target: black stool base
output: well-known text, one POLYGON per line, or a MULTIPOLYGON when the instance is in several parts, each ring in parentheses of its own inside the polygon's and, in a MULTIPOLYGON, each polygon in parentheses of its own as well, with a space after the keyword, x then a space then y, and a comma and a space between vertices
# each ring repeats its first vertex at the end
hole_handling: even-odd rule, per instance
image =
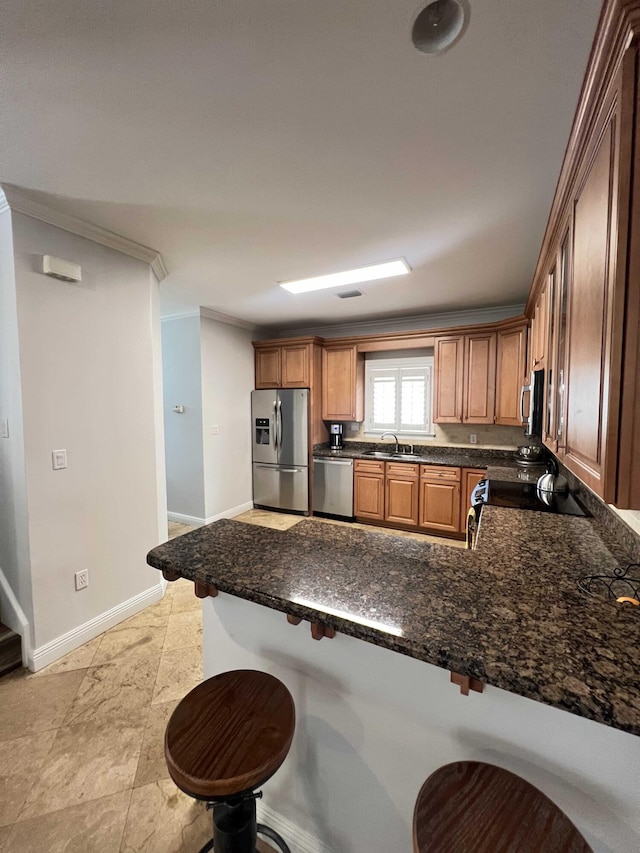
POLYGON ((282 837, 273 829, 263 824, 258 823, 257 826, 257 833, 264 836, 276 844, 283 853, 290 853, 290 849, 282 837))
POLYGON ((251 794, 246 797, 230 801, 215 801, 207 804, 207 809, 213 809, 213 838, 198 853, 207 853, 212 850, 216 853, 255 853, 258 833, 277 845, 282 853, 290 853, 290 849, 282 837, 273 829, 265 825, 256 823, 256 810, 255 799, 262 794, 251 794))

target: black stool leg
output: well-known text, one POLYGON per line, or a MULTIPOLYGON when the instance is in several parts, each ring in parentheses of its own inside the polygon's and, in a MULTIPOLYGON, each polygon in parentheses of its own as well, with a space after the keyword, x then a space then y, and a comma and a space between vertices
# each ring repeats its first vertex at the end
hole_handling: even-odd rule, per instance
POLYGON ((257 839, 256 810, 255 799, 251 797, 232 802, 213 802, 213 839, 209 847, 204 847, 202 852, 213 849, 217 853, 254 853, 257 839))
POLYGON ((257 826, 257 832, 273 841, 280 849, 284 853, 291 853, 290 849, 284 840, 276 831, 269 827, 259 823, 257 826))

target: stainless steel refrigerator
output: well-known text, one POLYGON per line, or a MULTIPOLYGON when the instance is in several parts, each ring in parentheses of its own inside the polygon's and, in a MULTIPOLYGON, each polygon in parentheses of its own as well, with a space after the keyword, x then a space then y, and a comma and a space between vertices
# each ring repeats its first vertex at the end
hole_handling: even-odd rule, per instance
POLYGON ((309 467, 308 445, 309 389, 274 389, 252 391, 251 403, 253 482, 253 500, 255 506, 309 513, 309 467))

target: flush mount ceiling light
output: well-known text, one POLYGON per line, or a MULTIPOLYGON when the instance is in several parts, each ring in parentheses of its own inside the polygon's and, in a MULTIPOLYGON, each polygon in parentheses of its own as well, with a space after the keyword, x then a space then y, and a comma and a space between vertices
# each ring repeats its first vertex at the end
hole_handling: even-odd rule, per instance
POLYGON ((462 35, 468 21, 469 13, 469 7, 466 0, 436 0, 431 2, 420 12, 415 20, 412 31, 412 40, 415 47, 421 52, 432 55, 442 53, 454 44, 462 35))
POLYGON ((396 259, 391 261, 375 264, 342 272, 299 280, 279 282, 281 287, 295 294, 339 286, 347 284, 352 284, 408 274, 411 270, 405 259, 396 259))

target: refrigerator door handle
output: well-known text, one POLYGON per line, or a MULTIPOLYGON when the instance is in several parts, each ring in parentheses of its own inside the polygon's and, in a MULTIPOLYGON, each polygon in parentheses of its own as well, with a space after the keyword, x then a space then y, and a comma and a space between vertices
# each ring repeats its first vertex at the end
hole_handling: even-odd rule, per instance
POLYGON ((277 452, 278 448, 278 417, 277 400, 273 403, 274 419, 274 431, 273 429, 274 437, 274 448, 277 452))
POLYGON ((279 447, 282 447, 283 440, 282 419, 282 401, 278 398, 277 405, 276 434, 278 438, 278 443, 279 447))

